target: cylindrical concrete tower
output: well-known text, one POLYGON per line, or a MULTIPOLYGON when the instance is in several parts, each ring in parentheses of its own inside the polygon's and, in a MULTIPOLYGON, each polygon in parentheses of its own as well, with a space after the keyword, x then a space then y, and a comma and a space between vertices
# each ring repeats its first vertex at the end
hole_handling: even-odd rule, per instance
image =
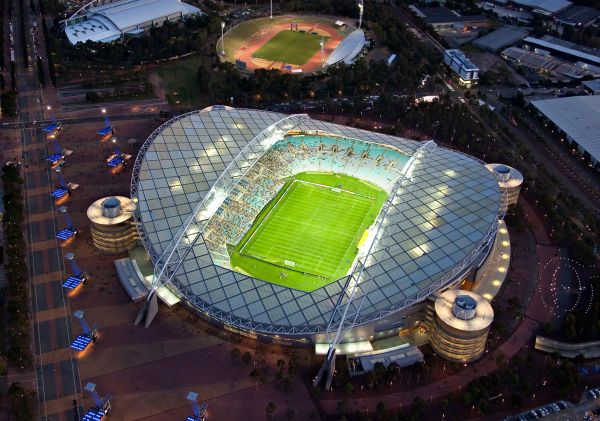
POLYGON ((443 357, 451 361, 464 363, 473 361, 479 358, 484 352, 490 327, 494 314, 490 303, 482 297, 474 292, 461 290, 448 290, 436 298, 435 305, 435 313, 430 334, 431 344, 435 351, 443 357))
POLYGON ((107 254, 119 254, 127 251, 135 246, 137 239, 137 231, 132 222, 132 217, 135 205, 131 199, 121 196, 114 196, 107 198, 103 198, 96 201, 88 208, 87 215, 91 222, 91 234, 92 242, 95 248, 100 251, 107 254))
POLYGON ((496 178, 501 189, 506 189, 506 194, 502 194, 501 205, 505 211, 507 207, 517 203, 521 187, 524 179, 522 173, 516 169, 507 165, 501 164, 493 163, 485 165, 489 171, 493 173, 496 178))

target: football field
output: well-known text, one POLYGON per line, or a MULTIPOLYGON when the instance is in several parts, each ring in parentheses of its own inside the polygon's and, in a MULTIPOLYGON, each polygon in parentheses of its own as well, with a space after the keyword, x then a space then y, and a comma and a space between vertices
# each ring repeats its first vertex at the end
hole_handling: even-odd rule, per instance
POLYGON ((305 64, 313 55, 319 51, 322 37, 308 33, 288 30, 285 30, 278 33, 271 39, 252 54, 252 57, 277 62, 281 62, 300 66, 305 64))
POLYGON ((232 265, 243 272, 267 281, 306 291, 314 290, 346 275, 356 257, 359 244, 368 227, 372 225, 387 196, 384 191, 370 184, 349 176, 334 174, 304 173, 287 182, 268 206, 263 210, 237 247, 231 258, 232 265))

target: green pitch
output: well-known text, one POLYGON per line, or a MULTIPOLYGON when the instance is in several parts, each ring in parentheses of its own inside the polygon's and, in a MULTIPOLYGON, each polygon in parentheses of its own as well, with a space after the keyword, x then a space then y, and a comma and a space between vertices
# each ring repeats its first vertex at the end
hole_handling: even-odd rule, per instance
POLYGON ((285 30, 280 32, 254 52, 252 56, 256 58, 297 65, 303 65, 316 53, 320 50, 320 42, 322 37, 316 35, 288 30, 285 30))
POLYGON ((308 292, 326 285, 346 275, 357 254, 359 245, 366 231, 373 223, 387 197, 385 191, 369 183, 346 175, 327 173, 301 173, 286 182, 274 199, 263 209, 238 245, 230 248, 231 265, 234 269, 269 282, 308 292))

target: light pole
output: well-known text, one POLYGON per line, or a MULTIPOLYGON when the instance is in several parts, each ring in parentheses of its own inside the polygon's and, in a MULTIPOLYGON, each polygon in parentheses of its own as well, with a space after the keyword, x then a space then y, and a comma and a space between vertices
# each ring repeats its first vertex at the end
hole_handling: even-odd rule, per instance
POLYGON ((324 66, 324 41, 322 38, 320 42, 321 52, 321 63, 323 68, 324 66))
POLYGON ((221 39, 222 43, 222 50, 221 52, 223 56, 225 56, 224 43, 224 31, 225 23, 223 20, 221 23, 222 35, 221 39))
POLYGON ((360 1, 362 2, 358 4, 359 12, 359 25, 358 29, 361 29, 362 25, 362 20, 364 5, 363 0, 360 1))
POLYGON ((274 1, 270 0, 270 17, 271 21, 273 17, 273 2, 274 1))

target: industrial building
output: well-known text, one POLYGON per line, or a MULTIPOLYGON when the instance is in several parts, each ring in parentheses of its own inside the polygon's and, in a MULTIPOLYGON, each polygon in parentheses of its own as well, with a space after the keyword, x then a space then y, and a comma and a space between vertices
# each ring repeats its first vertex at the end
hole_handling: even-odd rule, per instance
POLYGON ((531 10, 535 13, 537 13, 548 16, 552 15, 570 7, 572 4, 572 2, 565 0, 511 0, 511 3, 531 10))
POLYGON ((600 96, 596 95, 586 95, 540 100, 531 102, 532 106, 535 108, 539 115, 558 129, 560 133, 564 133, 566 141, 573 145, 574 149, 590 160, 591 165, 599 167, 600 159, 600 96))
POLYGON ((487 34, 473 41, 473 45, 484 50, 495 52, 501 49, 514 44, 520 41, 524 38, 528 36, 529 32, 525 29, 517 27, 505 26, 487 34))
POLYGON ((99 42, 111 42, 125 38, 139 36, 151 28, 160 26, 167 21, 174 22, 192 15, 203 14, 200 9, 177 0, 120 0, 99 5, 89 3, 63 22, 65 34, 71 44, 84 43, 88 41, 99 42))
POLYGON ((557 14, 554 18, 557 23, 567 26, 574 27, 585 27, 594 23, 600 16, 600 11, 591 7, 579 6, 573 6, 557 14))
POLYGON ((486 16, 480 15, 461 15, 456 11, 443 7, 419 7, 413 6, 412 10, 428 24, 437 29, 447 28, 460 29, 480 28, 489 26, 490 22, 486 16))
POLYGON ((469 87, 477 83, 479 76, 479 68, 474 64, 458 49, 451 49, 449 50, 445 50, 444 55, 444 62, 456 75, 460 84, 464 86, 469 87))
POLYGON ((588 64, 594 66, 600 66, 600 50, 584 47, 574 43, 556 38, 545 34, 542 38, 528 37, 523 39, 524 45, 534 51, 544 55, 550 55, 563 59, 569 60, 576 63, 579 62, 588 64))
POLYGON ((589 80, 581 82, 583 86, 586 91, 593 95, 599 95, 600 93, 600 79, 595 79, 593 80, 589 80))
POLYGON ((588 70, 554 57, 545 54, 541 54, 520 48, 516 47, 508 47, 499 54, 505 59, 513 63, 517 66, 522 66, 534 70, 540 74, 558 77, 565 76, 572 79, 582 79, 588 72, 588 70))

